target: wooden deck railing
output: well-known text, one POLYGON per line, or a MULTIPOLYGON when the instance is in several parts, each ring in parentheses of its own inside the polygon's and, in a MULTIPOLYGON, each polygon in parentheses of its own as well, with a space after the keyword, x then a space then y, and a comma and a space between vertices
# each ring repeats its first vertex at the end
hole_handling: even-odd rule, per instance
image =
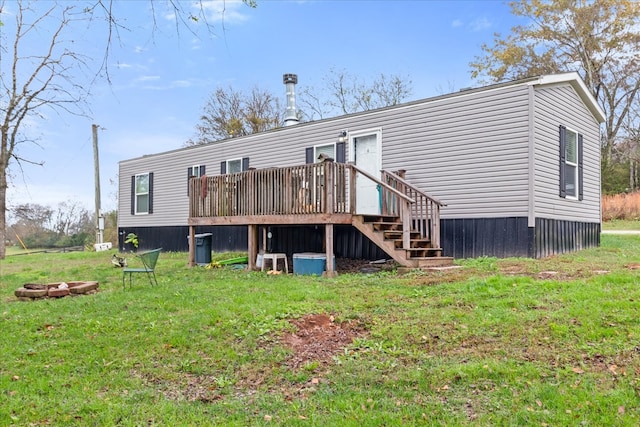
POLYGON ((189 214, 191 218, 284 215, 335 214, 356 214, 357 183, 358 175, 377 184, 381 206, 379 214, 400 218, 403 223, 403 248, 409 248, 411 230, 418 230, 423 238, 431 239, 433 247, 440 247, 440 208, 445 204, 419 190, 397 175, 382 170, 382 179, 377 178, 351 164, 327 162, 290 167, 252 170, 239 173, 190 179, 190 203, 189 214))
POLYGON ((348 165, 341 163, 326 162, 299 166, 253 170, 232 174, 192 178, 190 182, 190 217, 269 215, 284 215, 334 213, 348 213, 348 209, 346 188, 348 165))

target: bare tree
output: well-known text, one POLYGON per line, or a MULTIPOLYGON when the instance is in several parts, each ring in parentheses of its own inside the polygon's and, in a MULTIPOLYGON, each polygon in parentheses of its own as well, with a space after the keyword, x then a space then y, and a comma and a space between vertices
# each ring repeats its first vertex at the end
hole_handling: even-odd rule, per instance
POLYGON ((210 143, 221 140, 260 132, 282 126, 283 114, 278 97, 267 91, 255 86, 249 94, 240 93, 230 86, 226 88, 218 88, 210 97, 203 108, 203 113, 196 127, 197 135, 186 143, 186 145, 196 145, 210 143))
MULTIPOLYGON (((42 11, 33 8, 32 4, 19 1, 7 4, 3 1, 0 5, 0 16, 7 16, 8 7, 11 6, 14 19, 13 23, 3 22, 1 37, 2 44, 1 59, 0 88, 2 92, 0 116, 0 227, 3 237, 6 226, 6 195, 8 187, 8 171, 11 161, 40 164, 31 160, 20 157, 17 149, 23 144, 36 142, 23 132, 23 124, 29 120, 41 118, 47 110, 61 111, 73 114, 81 114, 88 93, 84 87, 74 80, 71 70, 86 67, 86 57, 69 49, 65 31, 78 17, 73 14, 74 6, 62 7, 55 3, 48 4, 48 8, 42 11), (48 28, 52 29, 47 44, 41 45, 34 44, 34 36, 48 28)), ((5 238, 0 240, 0 259, 5 257, 5 238)))
POLYGON ((322 89, 308 86, 301 90, 299 97, 299 102, 302 107, 304 117, 308 120, 320 119, 341 114, 347 114, 395 105, 405 101, 412 93, 412 82, 410 78, 397 75, 387 75, 382 73, 370 83, 343 70, 332 68, 323 79, 322 89))
MULTIPOLYGON (((82 2, 32 2, 20 0, 10 1, 0 0, 0 259, 4 259, 6 251, 7 197, 9 166, 14 163, 20 168, 23 163, 39 164, 43 162, 21 157, 18 149, 25 144, 38 143, 37 139, 27 131, 27 124, 44 120, 49 113, 84 115, 87 110, 90 82, 78 80, 88 76, 89 80, 94 80, 104 74, 109 81, 108 62, 110 48, 119 31, 124 29, 120 19, 114 11, 115 0, 93 0, 82 2), (104 59, 97 69, 92 69, 89 59, 74 47, 73 33, 79 25, 107 31, 104 42, 104 59)), ((192 31, 191 25, 204 21, 204 25, 211 30, 213 26, 207 22, 208 10, 211 4, 201 0, 183 3, 177 0, 169 0, 168 4, 175 18, 177 33, 181 27, 192 31)), ((156 13, 154 0, 148 0, 151 7, 150 17, 155 24, 156 13)), ((255 0, 242 0, 245 5, 256 7, 255 0)))

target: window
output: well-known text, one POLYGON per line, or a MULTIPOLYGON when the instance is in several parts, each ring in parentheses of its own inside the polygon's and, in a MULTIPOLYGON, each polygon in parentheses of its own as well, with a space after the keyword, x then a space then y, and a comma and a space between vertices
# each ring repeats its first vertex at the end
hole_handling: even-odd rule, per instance
POLYGON ((305 157, 307 164, 312 163, 316 163, 321 161, 318 157, 322 154, 333 159, 339 163, 345 163, 345 144, 346 143, 342 142, 328 144, 315 146, 306 148, 306 152, 305 157))
POLYGON ((205 169, 206 169, 205 165, 197 165, 189 168, 190 170, 190 176, 193 177, 200 177, 205 175, 205 169))
POLYGON ((132 215, 147 214, 151 214, 153 211, 152 197, 153 193, 153 173, 148 173, 144 174, 140 174, 132 176, 131 203, 131 211, 132 215))
POLYGON ((335 149, 335 144, 328 144, 326 145, 314 146, 314 163, 322 162, 321 156, 330 158, 335 160, 336 156, 335 155, 336 150, 335 149))
POLYGON ((188 167, 188 171, 187 176, 188 176, 187 185, 187 196, 189 193, 189 183, 191 178, 194 177, 201 177, 205 175, 206 173, 206 169, 205 165, 193 165, 195 166, 188 167))
POLYGON ((582 184, 583 178, 582 144, 583 140, 582 135, 574 131, 563 126, 560 126, 560 197, 572 199, 582 200, 583 196, 582 184))
POLYGON ((247 157, 245 158, 222 161, 220 165, 220 175, 227 174, 237 173, 249 170, 249 158, 247 157))
POLYGON ((233 160, 228 160, 227 163, 227 173, 232 174, 230 173, 235 173, 242 172, 242 163, 241 159, 237 159, 233 160))

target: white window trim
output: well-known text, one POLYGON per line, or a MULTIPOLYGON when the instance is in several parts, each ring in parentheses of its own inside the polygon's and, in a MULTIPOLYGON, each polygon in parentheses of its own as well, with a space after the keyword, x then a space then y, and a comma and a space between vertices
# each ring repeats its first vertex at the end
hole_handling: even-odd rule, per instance
POLYGON ((332 146, 333 148, 333 158, 335 161, 336 155, 336 143, 335 142, 331 143, 321 144, 315 145, 313 146, 314 154, 314 163, 319 163, 317 149, 320 147, 325 147, 332 146))
MULTIPOLYGON (((565 173, 565 198, 570 200, 574 200, 578 201, 580 192, 579 171, 579 160, 578 156, 579 150, 579 132, 575 130, 565 126, 565 165, 573 166, 575 169, 574 175, 575 189, 574 188, 575 195, 570 195, 566 187, 567 185, 567 177, 565 173), (566 135, 569 131, 575 135, 575 140, 576 162, 574 163, 569 161, 566 152, 568 144, 566 135)), ((566 171, 566 169, 562 172, 566 171)))
MULTIPOLYGON (((147 175, 147 180, 149 181, 150 172, 146 173, 137 174, 135 175, 134 196, 134 204, 135 202, 134 210, 134 214, 137 215, 148 215, 149 213, 149 191, 148 188, 146 193, 138 193, 137 188, 137 183, 138 177, 147 175), (145 212, 139 212, 138 209, 138 197, 139 195, 143 195, 146 194, 147 196, 147 211, 145 212)), ((149 186, 149 182, 148 183, 147 185, 149 186)))
POLYGON ((191 173, 192 177, 201 177, 201 166, 204 166, 202 165, 195 165, 191 166, 191 173), (196 175, 196 169, 198 173, 196 175))

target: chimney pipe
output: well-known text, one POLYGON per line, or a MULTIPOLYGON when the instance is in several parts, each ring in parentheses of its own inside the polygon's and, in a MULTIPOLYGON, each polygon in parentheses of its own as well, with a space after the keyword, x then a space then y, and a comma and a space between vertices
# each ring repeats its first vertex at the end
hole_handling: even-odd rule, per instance
POLYGON ((298 79, 296 74, 283 74, 283 82, 286 87, 286 111, 284 121, 284 126, 289 126, 297 124, 299 120, 296 113, 295 86, 297 83, 298 79))

